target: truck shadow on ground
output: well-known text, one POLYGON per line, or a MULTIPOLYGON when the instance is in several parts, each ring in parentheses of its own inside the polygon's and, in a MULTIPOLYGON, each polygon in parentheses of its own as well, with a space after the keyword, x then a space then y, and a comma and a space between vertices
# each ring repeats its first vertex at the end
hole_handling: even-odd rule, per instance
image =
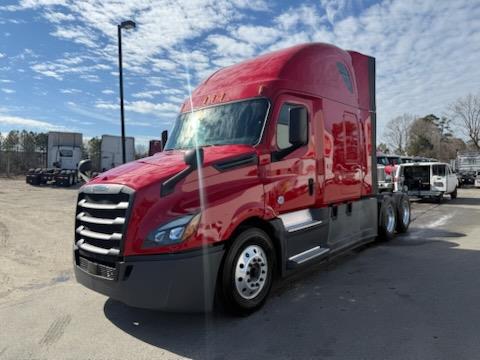
POLYGON ((445 202, 448 203, 452 202, 450 203, 457 205, 470 205, 474 206, 476 205, 480 205, 480 198, 466 197, 457 197, 457 198, 450 201, 445 202))
POLYGON ((476 274, 480 269, 480 252, 458 248, 458 244, 445 239, 462 238, 465 234, 442 230, 430 231, 422 236, 421 229, 412 229, 412 234, 398 237, 390 242, 365 246, 333 260, 297 274, 277 284, 264 308, 248 317, 237 318, 222 314, 173 314, 132 308, 110 299, 104 305, 104 314, 117 327, 140 340, 179 356, 197 359, 252 359, 273 358, 277 359, 372 358, 408 358, 404 344, 414 351, 436 347, 452 347, 473 343, 477 352, 480 348, 475 338, 475 324, 470 319, 480 319, 480 309, 475 302, 480 296, 480 283, 476 274), (424 245, 407 250, 409 245, 424 245), (457 328, 462 328, 462 333, 458 334, 457 328))

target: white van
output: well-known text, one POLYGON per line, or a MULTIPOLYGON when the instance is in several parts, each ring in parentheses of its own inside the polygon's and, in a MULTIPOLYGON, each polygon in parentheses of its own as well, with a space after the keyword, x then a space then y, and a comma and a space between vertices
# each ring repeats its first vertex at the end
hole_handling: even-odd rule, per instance
POLYGON ((411 196, 422 198, 426 197, 433 198, 440 202, 446 193, 453 199, 457 197, 458 180, 456 175, 452 170, 449 164, 438 162, 421 162, 419 163, 413 163, 401 164, 397 167, 395 177, 395 190, 404 192, 411 196))
POLYGON ((476 171, 474 185, 476 188, 480 188, 480 171, 476 171))

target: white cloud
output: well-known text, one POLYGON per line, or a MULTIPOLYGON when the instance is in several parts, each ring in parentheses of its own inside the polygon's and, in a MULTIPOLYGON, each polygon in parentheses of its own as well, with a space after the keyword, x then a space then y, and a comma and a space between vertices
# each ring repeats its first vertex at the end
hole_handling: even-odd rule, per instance
POLYGON ((102 90, 102 93, 108 95, 116 93, 114 91, 109 89, 104 89, 106 90, 102 90))
POLYGON ((160 95, 162 92, 158 90, 151 90, 149 91, 144 91, 132 94, 132 97, 137 98, 141 98, 152 99, 158 95, 160 95))
POLYGON ((3 53, 0 53, 0 58, 3 58, 7 56, 3 53))
MULTIPOLYGON (((177 105, 170 103, 154 103, 142 100, 138 100, 140 101, 125 102, 125 110, 143 114, 153 114, 158 116, 162 116, 176 114, 179 109, 177 105)), ((100 109, 117 110, 119 109, 119 105, 115 103, 104 102, 99 100, 96 104, 96 107, 100 109)))
POLYGON ((1 92, 2 91, 7 94, 10 94, 15 93, 15 90, 7 88, 1 88, 1 92))
POLYGON ((61 130, 65 128, 62 126, 56 125, 49 122, 31 119, 22 117, 0 114, 0 125, 7 125, 10 127, 19 127, 31 129, 50 130, 61 130))
POLYGON ((6 79, 0 79, 0 83, 12 83, 12 80, 6 79))
POLYGON ((81 93, 82 91, 78 89, 72 88, 68 89, 60 89, 60 92, 64 94, 70 94, 81 93))
POLYGON ((40 74, 47 77, 52 77, 58 80, 63 80, 64 76, 74 74, 85 80, 92 82, 98 82, 99 78, 97 74, 92 73, 111 69, 109 65, 101 63, 95 63, 96 59, 85 56, 78 56, 76 57, 67 53, 65 58, 61 58, 54 61, 49 61, 41 63, 40 62, 30 65, 31 69, 40 74))
POLYGON ((43 15, 47 20, 53 23, 59 23, 67 21, 71 21, 75 20, 75 16, 71 14, 67 14, 60 12, 47 12, 43 15))
POLYGON ((67 40, 71 40, 76 43, 81 44, 85 46, 90 48, 94 48, 98 47, 97 39, 94 32, 91 31, 80 26, 71 26, 69 27, 57 27, 56 31, 52 32, 51 35, 67 40))

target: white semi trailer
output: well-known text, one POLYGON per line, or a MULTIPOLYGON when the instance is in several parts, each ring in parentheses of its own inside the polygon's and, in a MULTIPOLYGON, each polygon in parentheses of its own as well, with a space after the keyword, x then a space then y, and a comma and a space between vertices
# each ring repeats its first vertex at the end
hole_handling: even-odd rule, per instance
MULTIPOLYGON (((122 151, 122 140, 120 136, 106 135, 102 135, 101 146, 101 153, 100 168, 102 172, 123 164, 122 151)), ((133 137, 125 137, 125 144, 126 162, 129 162, 135 160, 135 145, 133 137)))
POLYGON ((74 184, 78 181, 77 166, 81 159, 82 153, 81 147, 82 145, 82 134, 69 132, 49 132, 47 144, 47 168, 33 168, 28 171, 26 177, 26 182, 33 185, 39 185, 49 183, 61 186, 70 186, 74 184))

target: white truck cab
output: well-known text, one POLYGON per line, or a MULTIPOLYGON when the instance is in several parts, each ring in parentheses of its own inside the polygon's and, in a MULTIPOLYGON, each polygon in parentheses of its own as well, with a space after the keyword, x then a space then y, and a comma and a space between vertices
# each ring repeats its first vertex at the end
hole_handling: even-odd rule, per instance
POLYGON ((480 170, 478 171, 476 171, 475 176, 474 186, 477 188, 480 188, 480 170))
POLYGON ((415 163, 400 164, 397 168, 395 178, 397 182, 395 187, 396 191, 403 191, 409 195, 421 198, 427 197, 434 198, 440 202, 446 193, 453 199, 457 197, 458 180, 456 175, 449 164, 438 162, 421 162, 415 163))

